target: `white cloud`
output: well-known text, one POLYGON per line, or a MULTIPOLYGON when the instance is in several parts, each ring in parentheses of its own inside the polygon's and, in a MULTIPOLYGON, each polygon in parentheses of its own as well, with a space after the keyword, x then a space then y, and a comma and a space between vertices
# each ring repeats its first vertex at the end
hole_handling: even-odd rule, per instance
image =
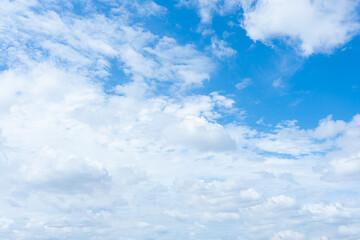
POLYGON ((165 136, 169 141, 171 143, 180 144, 189 148, 194 147, 200 150, 213 151, 229 150, 233 150, 236 148, 234 140, 230 136, 221 125, 214 123, 209 123, 206 119, 202 117, 186 116, 182 121, 175 125, 169 127, 165 129, 165 136))
POLYGON ((302 155, 311 153, 324 151, 329 146, 317 143, 314 141, 306 130, 299 129, 296 125, 296 121, 286 121, 276 126, 276 130, 272 133, 264 133, 261 138, 254 139, 254 143, 259 149, 270 152, 277 153, 296 155, 302 155))
POLYGON ((305 238, 304 234, 290 230, 287 230, 279 232, 270 240, 300 240, 305 239, 305 238))
POLYGON ((273 87, 277 88, 284 87, 282 79, 279 78, 279 79, 274 80, 272 84, 273 87))
POLYGON ((218 92, 199 94, 176 90, 197 86, 210 77, 214 64, 191 44, 180 44, 174 39, 153 34, 143 27, 130 24, 128 10, 119 8, 118 1, 109 1, 120 16, 122 12, 127 17, 112 19, 96 11, 93 5, 86 16, 80 17, 70 12, 61 13, 45 1, 2 1, 1 29, 1 60, 4 67, 0 74, 0 217, 0 234, 7 239, 47 238, 62 239, 114 239, 120 236, 124 239, 187 239, 190 235, 197 239, 221 238, 224 231, 230 239, 269 239, 273 236, 296 239, 300 233, 278 229, 285 224, 290 229, 311 228, 313 223, 308 221, 310 214, 316 216, 321 229, 329 230, 327 220, 320 216, 339 216, 338 226, 358 226, 358 203, 343 204, 343 199, 337 200, 338 204, 323 204, 336 189, 344 190, 345 186, 319 179, 325 174, 335 175, 341 179, 356 179, 356 174, 348 169, 356 169, 360 134, 358 115, 348 122, 338 121, 327 118, 320 121, 318 128, 305 130, 297 126, 295 121, 282 122, 275 128, 264 132, 236 122, 229 124, 221 123, 225 114, 239 112, 231 98, 218 92), (125 73, 126 83, 114 82, 115 93, 107 94, 102 85, 114 64, 125 73), (170 83, 164 95, 158 94, 157 84, 170 83), (220 222, 222 230, 212 227, 220 222), (273 156, 269 153, 288 156, 273 156), (314 192, 318 194, 314 203, 314 192))
POLYGON ((216 213, 204 213, 203 216, 204 220, 207 221, 223 222, 226 221, 235 221, 240 219, 240 217, 238 213, 230 212, 220 212, 216 213))
POLYGON ((338 228, 339 233, 344 236, 344 235, 347 236, 355 236, 355 237, 359 235, 360 234, 360 230, 359 225, 343 225, 338 228))
MULTIPOLYGON (((200 85, 204 80, 208 80, 214 66, 210 59, 199 52, 194 46, 189 44, 184 46, 177 44, 174 38, 164 37, 160 38, 140 27, 136 26, 130 27, 127 18, 121 17, 108 18, 101 15, 91 15, 87 18, 82 18, 69 12, 63 15, 34 1, 33 4, 37 6, 37 12, 32 11, 29 4, 6 1, 4 8, 14 9, 14 13, 7 11, 2 17, 3 29, 0 35, 4 37, 4 54, 7 58, 6 65, 14 65, 25 61, 29 64, 33 61, 41 61, 48 60, 60 63, 62 67, 79 72, 83 72, 88 75, 102 77, 109 75, 111 60, 117 58, 125 67, 124 72, 134 79, 145 79, 153 81, 165 81, 174 82, 182 86, 200 85)), ((129 11, 122 6, 123 12, 129 11)), ((147 5, 156 3, 147 1, 147 5)))
POLYGON ((164 214, 172 218, 174 218, 180 220, 184 220, 189 217, 187 216, 189 215, 179 212, 180 211, 171 210, 167 210, 163 212, 165 213, 164 214))
POLYGON ((353 179, 357 179, 360 172, 360 153, 354 155, 337 157, 332 160, 331 159, 330 168, 330 173, 326 174, 330 174, 329 179, 334 178, 353 179))
MULTIPOLYGON (((174 81, 178 80, 188 85, 201 85, 202 82, 209 79, 209 75, 213 68, 213 64, 210 59, 206 57, 196 50, 194 46, 192 45, 179 46, 173 38, 163 37, 154 48, 144 48, 145 52, 154 55, 154 58, 160 66, 153 69, 153 73, 147 77, 161 80, 174 81)), ((139 63, 139 68, 143 67, 142 63, 139 63)))
POLYGON ((212 19, 215 14, 224 15, 235 12, 239 9, 240 9, 240 2, 235 0, 179 0, 179 5, 182 6, 192 7, 196 7, 199 15, 201 19, 201 23, 208 24, 212 22, 212 19))
POLYGON ((250 85, 252 84, 252 80, 249 78, 244 78, 243 80, 236 84, 236 88, 240 90, 244 89, 250 85))
POLYGON ((240 194, 241 198, 245 199, 246 200, 257 200, 261 198, 261 194, 256 191, 255 189, 251 188, 249 188, 249 189, 241 191, 240 194))
POLYGON ((314 219, 323 219, 329 221, 333 221, 337 218, 349 217, 351 216, 353 217, 358 216, 359 212, 360 213, 358 208, 352 208, 343 206, 342 204, 337 202, 337 203, 326 204, 322 203, 305 204, 302 208, 303 211, 307 211, 311 213, 314 219))
POLYGON ((219 58, 230 57, 236 54, 236 50, 232 49, 234 48, 229 47, 227 42, 223 40, 217 38, 217 36, 213 36, 211 39, 211 45, 209 48, 214 55, 219 58))
MULTIPOLYGON (((246 190, 241 190, 241 184, 233 180, 229 180, 225 181, 215 180, 207 182, 203 180, 198 180, 200 181, 193 182, 189 185, 191 186, 186 195, 188 204, 191 205, 198 205, 202 206, 209 211, 211 209, 215 210, 214 212, 220 213, 220 215, 226 216, 225 212, 232 213, 227 216, 235 216, 233 213, 236 211, 237 207, 241 202, 246 201, 257 200, 257 193, 253 191, 251 196, 246 195, 246 190)), ((209 216, 212 215, 208 212, 207 215, 209 216)))
POLYGON ((270 208, 286 208, 293 207, 296 201, 292 198, 284 195, 280 195, 278 196, 274 196, 270 198, 269 197, 264 205, 270 208))
POLYGON ((34 187, 43 190, 72 193, 77 192, 92 191, 97 188, 106 188, 111 179, 111 178, 100 162, 89 159, 80 159, 75 156, 62 156, 51 149, 43 149, 33 158, 29 158, 30 162, 24 161, 19 167, 19 175, 24 181, 34 187))
POLYGON ((315 129, 314 133, 314 137, 318 139, 322 139, 335 137, 339 134, 345 130, 346 124, 344 121, 340 120, 333 121, 332 119, 332 115, 329 115, 329 116, 319 122, 319 126, 315 129))
POLYGON ((352 37, 358 33, 359 29, 358 17, 355 11, 358 1, 350 0, 339 1, 331 0, 317 0, 313 1, 307 0, 295 0, 291 1, 281 0, 264 0, 252 1, 242 0, 244 11, 244 19, 242 23, 243 28, 247 31, 247 35, 252 39, 262 41, 268 43, 275 39, 284 39, 297 48, 302 55, 307 56, 316 53, 329 53, 334 49, 348 42, 352 37))
POLYGON ((358 174, 360 170, 360 153, 359 151, 360 147, 359 143, 360 137, 360 115, 355 115, 351 121, 346 123, 346 122, 339 120, 332 120, 330 116, 320 121, 318 128, 314 129, 311 133, 316 139, 326 139, 328 143, 334 147, 334 151, 329 152, 327 155, 327 159, 329 163, 323 170, 324 175, 324 179, 331 180, 353 180, 358 179, 358 174))
POLYGON ((0 224, 1 230, 6 230, 8 229, 10 225, 14 224, 14 221, 11 219, 5 217, 1 217, 0 220, 0 224))
MULTIPOLYGON (((121 1, 117 3, 120 4, 120 9, 116 10, 113 11, 122 13, 121 9, 123 8, 124 3, 125 3, 131 6, 131 8, 135 9, 135 11, 137 16, 146 16, 146 17, 154 15, 157 16, 165 14, 167 11, 168 10, 164 7, 159 5, 152 1, 135 1, 131 0, 133 1, 121 1)), ((129 11, 132 12, 134 11, 129 11)))
POLYGON ((179 0, 179 5, 196 8, 198 14, 203 24, 210 24, 214 16, 218 15, 222 16, 242 13, 241 25, 246 31, 248 36, 255 41, 261 41, 268 45, 272 45, 275 41, 280 39, 287 44, 293 46, 300 55, 307 56, 319 53, 330 53, 348 42, 359 33, 360 27, 358 14, 356 10, 358 4, 358 0, 345 0, 341 1, 331 0, 295 0, 291 1, 281 0, 243 0, 239 1, 231 0, 179 0))

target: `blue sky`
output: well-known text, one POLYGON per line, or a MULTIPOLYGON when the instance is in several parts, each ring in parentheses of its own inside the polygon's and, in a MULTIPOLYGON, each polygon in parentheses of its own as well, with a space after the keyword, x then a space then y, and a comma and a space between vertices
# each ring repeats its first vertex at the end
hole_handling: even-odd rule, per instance
POLYGON ((358 0, 120 0, 63 1, 37 0, 1 0, 0 8, 0 239, 101 239, 138 240, 149 239, 246 240, 250 239, 305 240, 360 239, 360 120, 359 81, 360 25, 358 0))

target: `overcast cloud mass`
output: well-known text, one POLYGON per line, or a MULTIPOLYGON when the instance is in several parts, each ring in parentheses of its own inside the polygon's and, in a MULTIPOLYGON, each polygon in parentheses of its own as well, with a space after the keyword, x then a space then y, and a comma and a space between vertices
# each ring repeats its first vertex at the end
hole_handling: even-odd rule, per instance
POLYGON ((360 85, 359 81, 360 27, 358 0, 157 0, 0 0, 0 239, 45 240, 75 239, 134 240, 152 239, 237 240, 261 239, 282 240, 302 240, 360 239, 360 85))

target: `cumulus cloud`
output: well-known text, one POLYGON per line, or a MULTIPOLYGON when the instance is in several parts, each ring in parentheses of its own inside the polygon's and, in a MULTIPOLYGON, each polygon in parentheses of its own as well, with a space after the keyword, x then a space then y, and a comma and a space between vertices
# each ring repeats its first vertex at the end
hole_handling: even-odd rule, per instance
POLYGON ((169 126, 165 131, 166 138, 168 138, 170 143, 180 144, 189 147, 195 147, 201 150, 213 151, 222 150, 231 150, 235 149, 235 142, 220 124, 212 123, 208 122, 205 118, 201 118, 190 116, 186 116, 183 120, 174 126, 169 126))
POLYGON ((356 180, 360 170, 359 151, 360 147, 359 143, 360 123, 360 115, 355 115, 351 121, 346 123, 346 122, 339 120, 334 120, 329 116, 321 121, 318 127, 311 132, 315 138, 322 139, 326 138, 329 143, 334 146, 336 150, 332 151, 327 154, 327 158, 329 162, 328 166, 324 168, 324 179, 333 180, 339 179, 348 180, 356 180))
POLYGON ((344 121, 340 120, 335 120, 337 121, 332 120, 332 116, 330 114, 329 116, 319 122, 319 125, 315 130, 313 134, 315 138, 319 139, 323 139, 335 137, 336 136, 345 130, 346 124, 344 121))
MULTIPOLYGON (((338 178, 349 179, 357 179, 360 171, 360 153, 353 155, 347 155, 335 157, 335 158, 331 160, 329 172, 327 172, 326 177, 333 180, 338 178)), ((344 155, 339 153, 338 153, 338 155, 344 155)))
POLYGON ((80 159, 75 156, 62 156, 51 149, 42 149, 38 154, 38 155, 31 159, 31 162, 24 161, 20 166, 19 173, 25 183, 41 190, 53 191, 71 193, 75 192, 92 191, 98 188, 106 188, 107 183, 110 181, 110 177, 106 170, 102 167, 100 162, 93 161, 89 159, 80 159))
POLYGON ((302 55, 307 56, 316 53, 327 53, 351 40, 352 37, 358 33, 359 29, 358 17, 355 11, 358 1, 349 0, 343 1, 333 1, 317 0, 313 1, 307 0, 296 0, 292 1, 280 0, 270 0, 248 1, 242 1, 244 10, 244 19, 241 26, 247 31, 247 35, 253 40, 268 43, 275 39, 283 39, 297 48, 302 55))

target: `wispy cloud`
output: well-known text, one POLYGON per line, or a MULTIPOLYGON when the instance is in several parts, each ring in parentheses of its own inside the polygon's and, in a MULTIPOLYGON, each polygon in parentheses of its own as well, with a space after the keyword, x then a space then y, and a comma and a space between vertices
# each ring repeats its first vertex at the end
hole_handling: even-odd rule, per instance
POLYGON ((235 85, 237 89, 241 90, 244 89, 252 84, 252 82, 251 78, 244 78, 244 79, 235 85))

